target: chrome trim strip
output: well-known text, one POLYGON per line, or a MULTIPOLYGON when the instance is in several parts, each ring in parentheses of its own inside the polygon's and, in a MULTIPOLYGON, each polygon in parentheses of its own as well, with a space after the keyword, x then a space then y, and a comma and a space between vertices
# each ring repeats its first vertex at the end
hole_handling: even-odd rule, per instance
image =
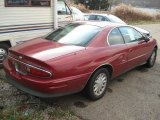
POLYGON ((118 26, 114 27, 110 30, 109 31, 107 35, 107 39, 106 40, 109 46, 111 46, 109 42, 109 37, 111 32, 116 28, 118 28, 116 27, 118 26))
MULTIPOLYGON (((9 58, 14 59, 14 60, 26 65, 27 66, 40 70, 49 74, 50 76, 48 77, 52 77, 52 73, 48 71, 35 66, 25 63, 14 58, 10 56, 8 56, 9 58)), ((18 72, 18 71, 17 70, 17 72, 18 72)))

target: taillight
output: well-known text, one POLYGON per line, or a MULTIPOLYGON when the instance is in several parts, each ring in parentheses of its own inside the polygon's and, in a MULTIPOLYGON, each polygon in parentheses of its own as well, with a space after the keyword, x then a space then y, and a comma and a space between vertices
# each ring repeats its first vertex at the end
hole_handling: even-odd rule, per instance
MULTIPOLYGON (((30 75, 35 77, 46 78, 50 78, 52 77, 52 73, 45 69, 31 65, 31 63, 29 64, 16 59, 15 57, 14 59, 15 55, 14 57, 10 56, 8 58, 8 62, 11 68, 17 72, 18 73, 24 75, 30 75)), ((24 58, 23 60, 25 60, 24 58)))
POLYGON ((33 76, 38 77, 45 78, 49 78, 53 75, 49 72, 35 67, 32 67, 28 66, 27 69, 27 73, 33 76))

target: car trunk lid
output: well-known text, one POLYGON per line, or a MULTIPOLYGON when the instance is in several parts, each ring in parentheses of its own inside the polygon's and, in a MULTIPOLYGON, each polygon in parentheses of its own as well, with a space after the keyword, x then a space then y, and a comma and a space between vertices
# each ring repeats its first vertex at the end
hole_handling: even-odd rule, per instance
POLYGON ((47 61, 51 59, 52 59, 65 55, 77 52, 81 50, 83 50, 86 48, 84 47, 71 45, 67 45, 51 41, 40 38, 39 38, 32 40, 25 43, 17 46, 15 47, 10 48, 10 52, 11 51, 15 53, 18 53, 21 57, 21 55, 23 56, 27 56, 31 58, 37 59, 41 61, 47 61))

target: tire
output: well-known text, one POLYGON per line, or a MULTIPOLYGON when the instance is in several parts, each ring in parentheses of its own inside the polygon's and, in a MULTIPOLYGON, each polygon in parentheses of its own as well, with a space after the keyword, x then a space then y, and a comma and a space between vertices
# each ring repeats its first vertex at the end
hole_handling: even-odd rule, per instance
POLYGON ((108 83, 110 79, 108 70, 104 68, 100 68, 102 69, 97 70, 92 76, 88 82, 83 92, 85 93, 85 96, 86 94, 88 98, 92 100, 97 100, 104 96, 105 93, 107 88, 108 83))
POLYGON ((155 47, 151 55, 147 61, 146 66, 149 68, 153 67, 155 63, 157 55, 157 49, 155 47))
POLYGON ((5 59, 8 54, 8 50, 10 46, 4 43, 0 43, 0 67, 2 67, 2 63, 4 59, 5 59))

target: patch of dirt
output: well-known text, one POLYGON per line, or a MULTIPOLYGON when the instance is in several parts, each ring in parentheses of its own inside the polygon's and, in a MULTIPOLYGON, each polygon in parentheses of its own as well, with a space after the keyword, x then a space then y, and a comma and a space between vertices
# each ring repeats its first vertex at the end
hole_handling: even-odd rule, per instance
POLYGON ((74 106, 81 108, 84 108, 88 106, 83 102, 79 101, 77 102, 76 103, 75 101, 74 106))
POLYGON ((117 81, 119 82, 123 82, 124 79, 122 78, 118 78, 117 81))
POLYGON ((0 110, 3 110, 4 108, 4 106, 0 106, 0 110))
POLYGON ((111 88, 107 88, 107 91, 110 93, 114 92, 113 91, 111 88))

